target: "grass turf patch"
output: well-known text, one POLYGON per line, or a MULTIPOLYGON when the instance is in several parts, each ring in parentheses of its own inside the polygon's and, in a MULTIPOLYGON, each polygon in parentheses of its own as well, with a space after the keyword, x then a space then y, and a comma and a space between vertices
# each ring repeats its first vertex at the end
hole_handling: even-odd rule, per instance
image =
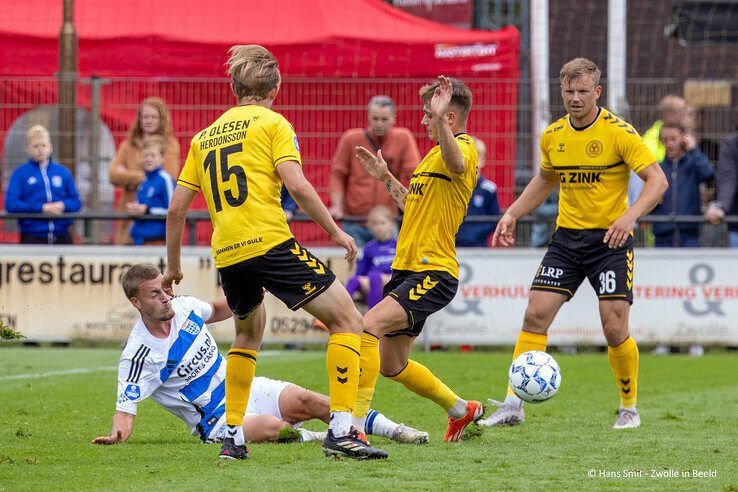
MULTIPOLYGON (((215 490, 244 486, 261 490, 296 488, 312 490, 336 489, 381 490, 401 488, 405 490, 462 488, 521 489, 646 488, 657 489, 737 488, 738 406, 736 402, 738 357, 729 353, 709 354, 702 358, 641 356, 639 403, 643 424, 638 430, 613 431, 618 397, 605 354, 555 355, 562 368, 563 380, 559 395, 544 404, 526 406, 526 423, 515 427, 486 429, 474 438, 451 444, 442 442, 447 419, 441 408, 380 377, 374 407, 394 420, 430 432, 430 443, 418 446, 398 444, 376 436, 371 443, 390 452, 390 459, 377 461, 330 460, 320 451, 320 443, 250 445, 252 459, 225 464, 216 459, 220 446, 199 444, 183 423, 150 400, 140 404, 132 440, 120 446, 94 446, 90 442, 94 437, 108 434, 115 406, 117 349, 93 349, 3 347, 0 356, 0 489, 178 489, 187 488, 215 490), (695 477, 694 469, 703 472, 715 471, 713 476, 695 477)), ((430 368, 464 399, 503 398, 509 353, 415 353, 413 357, 430 368)), ((257 374, 290 381, 320 392, 328 391, 322 352, 298 352, 260 357, 257 374)), ((311 421, 306 427, 322 431, 324 424, 311 421)))

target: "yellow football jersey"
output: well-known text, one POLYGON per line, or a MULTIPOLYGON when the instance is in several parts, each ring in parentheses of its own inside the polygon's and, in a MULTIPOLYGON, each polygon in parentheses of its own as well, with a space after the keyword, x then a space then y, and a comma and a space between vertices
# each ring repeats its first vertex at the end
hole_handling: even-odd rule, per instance
POLYGON ((570 123, 568 115, 549 126, 542 135, 540 141, 541 169, 557 172, 560 182, 558 227, 577 229, 606 229, 628 209, 627 197, 630 171, 640 172, 656 160, 633 127, 605 109, 600 108, 597 118, 590 126, 580 129, 574 128, 570 123))
POLYGON ((275 246, 293 237, 280 204, 282 181, 277 171, 277 164, 288 161, 301 162, 297 137, 292 127, 283 116, 262 106, 248 105, 231 108, 209 126, 194 136, 191 142, 188 156, 177 183, 190 189, 203 191, 214 229, 211 244, 216 267, 224 267, 264 254, 275 246))
POLYGON ((434 146, 416 168, 410 181, 404 209, 404 217, 399 236, 392 268, 396 270, 425 271, 431 270, 444 271, 458 279, 458 262, 456 258, 455 239, 458 229, 465 217, 476 182, 478 161, 477 151, 470 137, 465 134, 456 135, 456 140, 466 164, 464 172, 460 174, 453 173, 448 170, 442 157, 440 146, 434 146))

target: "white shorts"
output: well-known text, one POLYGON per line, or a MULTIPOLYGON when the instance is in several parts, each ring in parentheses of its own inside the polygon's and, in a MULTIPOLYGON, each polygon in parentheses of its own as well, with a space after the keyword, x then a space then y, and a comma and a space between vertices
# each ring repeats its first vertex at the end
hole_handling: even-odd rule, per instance
POLYGON ((256 377, 253 379, 246 411, 246 416, 264 415, 268 415, 283 419, 279 406, 279 398, 283 390, 291 383, 264 377, 256 377))
MULTIPOLYGON (((245 416, 249 416, 268 415, 283 419, 279 406, 279 398, 283 390, 293 383, 262 377, 254 377, 251 388, 245 416)), ((218 424, 217 430, 212 431, 209 442, 222 442, 226 432, 225 418, 224 414, 218 424)), ((296 428, 301 426, 302 422, 292 425, 296 428)))

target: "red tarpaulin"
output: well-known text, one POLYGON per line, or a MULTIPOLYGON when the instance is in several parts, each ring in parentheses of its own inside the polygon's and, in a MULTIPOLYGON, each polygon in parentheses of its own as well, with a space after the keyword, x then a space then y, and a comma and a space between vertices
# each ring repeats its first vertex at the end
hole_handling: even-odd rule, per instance
MULTIPOLYGON (((215 81, 224 78, 227 49, 234 44, 263 44, 277 56, 285 81, 274 107, 292 122, 300 138, 305 172, 327 201, 328 166, 340 134, 348 128, 366 125, 365 104, 372 95, 388 94, 398 102, 398 124, 415 132, 422 153, 432 145, 420 124, 421 114, 417 92, 422 83, 441 73, 467 80, 474 93, 474 107, 469 122, 469 131, 484 139, 490 149, 484 175, 497 182, 503 206, 511 202, 514 177, 519 35, 514 27, 492 32, 465 30, 427 21, 398 10, 380 0, 240 0, 204 1, 76 0, 74 17, 79 43, 79 70, 81 78, 96 75, 114 80, 102 88, 101 115, 118 141, 123 138, 141 98, 160 95, 169 106, 185 157, 191 135, 212 122, 233 100, 226 84, 215 81), (140 77, 147 81, 119 81, 119 77, 140 77), (179 81, 192 76, 205 79, 179 81)), ((48 77, 58 71, 58 36, 63 16, 60 0, 34 0, 30 2, 0 2, 0 77, 48 77)), ((0 82, 0 140, 14 120, 31 105, 57 101, 53 82, 0 82)), ((78 106, 90 108, 89 86, 81 85, 77 97, 78 106)), ((326 239, 311 232, 305 239, 326 239)))
MULTIPOLYGON (((359 77, 424 77, 443 73, 459 76, 485 75, 503 79, 518 77, 518 32, 513 27, 494 32, 462 30, 414 17, 390 6, 381 0, 224 0, 220 1, 78 0, 75 4, 75 21, 79 42, 79 66, 81 75, 120 76, 223 76, 226 48, 234 44, 259 43, 268 47, 278 56, 283 74, 295 76, 359 77)), ((62 9, 60 0, 35 0, 26 2, 0 2, 0 69, 3 75, 49 75, 57 70, 58 36, 62 19, 62 9)))

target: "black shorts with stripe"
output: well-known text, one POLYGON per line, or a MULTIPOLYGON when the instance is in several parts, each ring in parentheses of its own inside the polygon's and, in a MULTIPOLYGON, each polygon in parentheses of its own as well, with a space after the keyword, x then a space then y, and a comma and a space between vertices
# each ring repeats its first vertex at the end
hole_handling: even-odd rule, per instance
POLYGON ((633 249, 634 239, 630 234, 624 246, 611 249, 603 241, 606 231, 602 229, 581 230, 558 228, 552 236, 548 249, 538 269, 530 289, 560 293, 570 299, 586 277, 601 300, 614 299, 626 300, 632 304, 633 266, 634 256, 633 249))
POLYGON ((294 240, 291 239, 271 249, 263 255, 245 260, 235 264, 218 269, 226 299, 231 310, 241 319, 245 318, 263 301, 265 289, 281 300, 292 310, 297 310, 326 290, 335 281, 335 275, 328 267, 294 240))
POLYGON ((446 272, 440 271, 430 271, 418 272, 402 270, 394 270, 391 278, 384 288, 384 295, 393 297, 402 307, 406 312, 408 320, 408 327, 386 334, 387 338, 402 335, 413 337, 419 336, 427 318, 447 305, 454 297, 458 288, 458 280, 446 272))

